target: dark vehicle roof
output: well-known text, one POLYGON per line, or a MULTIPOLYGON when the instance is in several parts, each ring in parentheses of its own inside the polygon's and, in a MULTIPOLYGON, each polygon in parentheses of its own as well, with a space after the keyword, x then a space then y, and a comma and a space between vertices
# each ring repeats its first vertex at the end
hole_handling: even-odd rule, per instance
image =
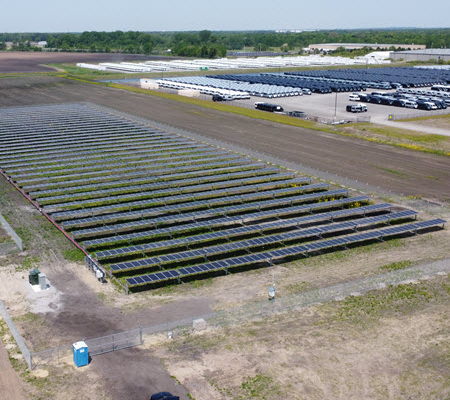
POLYGON ((163 400, 170 399, 170 400, 180 399, 177 397, 172 395, 170 392, 161 392, 153 394, 150 398, 150 400, 163 400), (176 398, 174 399, 173 399, 174 396, 176 398), (172 397, 173 398, 172 399, 169 398, 172 397))

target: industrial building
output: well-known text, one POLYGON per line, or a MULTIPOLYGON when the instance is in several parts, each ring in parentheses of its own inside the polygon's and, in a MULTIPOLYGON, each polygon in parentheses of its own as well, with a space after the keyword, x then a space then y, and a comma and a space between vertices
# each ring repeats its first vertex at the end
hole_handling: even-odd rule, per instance
POLYGON ((359 43, 322 43, 320 44, 311 44, 307 47, 312 51, 316 50, 323 51, 334 51, 341 47, 345 48, 347 50, 356 50, 361 49, 365 47, 376 49, 388 49, 392 47, 399 48, 404 48, 410 50, 421 49, 425 49, 427 45, 405 44, 397 44, 359 43))
POLYGON ((450 61, 450 49, 446 48, 447 49, 423 49, 417 50, 403 51, 391 52, 390 58, 394 60, 415 61, 427 61, 431 60, 442 61, 446 62, 450 61))

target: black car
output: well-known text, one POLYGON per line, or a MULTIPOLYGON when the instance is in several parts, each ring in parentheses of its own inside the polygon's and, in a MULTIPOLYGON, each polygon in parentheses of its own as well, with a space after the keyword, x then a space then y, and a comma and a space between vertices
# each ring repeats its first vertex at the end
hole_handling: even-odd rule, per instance
POLYGON ((419 100, 418 102, 417 100, 418 109, 427 110, 431 110, 432 108, 431 104, 427 102, 419 100))
POLYGON ((230 101, 234 100, 234 97, 230 95, 215 94, 212 96, 212 100, 215 101, 230 101))
POLYGON ((307 115, 304 112, 300 111, 292 111, 288 112, 288 115, 294 117, 303 118, 307 115))
POLYGON ((403 100, 401 99, 396 99, 392 102, 392 106, 403 107, 405 107, 405 104, 403 100))
POLYGON ((181 399, 177 396, 172 395, 170 392, 161 392, 153 394, 150 398, 150 400, 178 400, 181 399))

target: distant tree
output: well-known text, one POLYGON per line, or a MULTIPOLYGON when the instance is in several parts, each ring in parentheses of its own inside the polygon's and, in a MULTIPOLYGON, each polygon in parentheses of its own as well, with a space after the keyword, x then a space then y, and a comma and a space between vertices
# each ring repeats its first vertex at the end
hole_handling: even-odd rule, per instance
POLYGON ((152 52, 153 48, 153 46, 151 42, 150 41, 143 43, 143 53, 146 54, 150 54, 152 52))
POLYGON ((203 30, 199 32, 200 41, 204 43, 208 42, 210 40, 211 36, 211 31, 207 30, 203 30))
POLYGON ((0 42, 0 50, 2 50, 2 51, 7 49, 7 46, 5 42, 0 42))

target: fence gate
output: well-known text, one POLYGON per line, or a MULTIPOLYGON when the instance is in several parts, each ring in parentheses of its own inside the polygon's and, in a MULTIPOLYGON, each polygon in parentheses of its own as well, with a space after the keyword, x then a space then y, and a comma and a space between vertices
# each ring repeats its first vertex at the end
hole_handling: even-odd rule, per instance
POLYGON ((89 350, 89 354, 93 356, 122 349, 130 347, 138 346, 143 344, 142 332, 142 328, 137 328, 129 331, 117 333, 103 337, 87 340, 85 340, 89 350))

